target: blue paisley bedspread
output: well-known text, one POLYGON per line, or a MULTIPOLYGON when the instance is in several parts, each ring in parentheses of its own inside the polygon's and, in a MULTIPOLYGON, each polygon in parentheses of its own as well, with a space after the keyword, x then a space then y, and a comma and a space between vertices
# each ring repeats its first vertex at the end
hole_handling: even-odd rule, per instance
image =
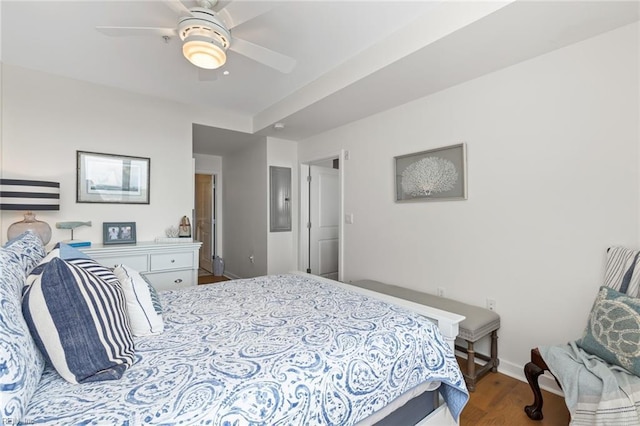
POLYGON ((120 380, 76 385, 65 382, 52 368, 47 368, 23 419, 24 423, 83 424, 337 425, 353 425, 423 382, 441 381, 440 390, 456 420, 469 397, 454 355, 432 322, 405 309, 304 276, 280 275, 247 279, 160 293, 164 311, 165 331, 161 335, 136 338, 136 361, 120 380))

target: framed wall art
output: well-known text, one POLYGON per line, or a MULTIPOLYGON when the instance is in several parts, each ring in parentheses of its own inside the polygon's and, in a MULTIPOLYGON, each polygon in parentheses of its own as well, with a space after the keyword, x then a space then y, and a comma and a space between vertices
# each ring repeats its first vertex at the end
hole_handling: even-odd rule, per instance
POLYGON ((466 147, 464 143, 457 144, 401 156, 394 157, 395 171, 395 202, 419 201, 467 200, 466 153, 466 147))
POLYGON ((81 203, 114 203, 137 204, 149 204, 150 158, 77 151, 77 175, 76 202, 81 203))
POLYGON ((136 244, 136 222, 103 222, 103 245, 120 244, 136 244))

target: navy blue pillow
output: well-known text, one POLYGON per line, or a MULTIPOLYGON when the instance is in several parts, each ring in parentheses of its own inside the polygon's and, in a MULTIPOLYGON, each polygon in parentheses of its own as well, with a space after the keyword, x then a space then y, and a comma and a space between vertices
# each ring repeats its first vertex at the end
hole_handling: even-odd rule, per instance
POLYGON ((53 366, 64 379, 72 383, 80 383, 119 379, 127 368, 134 362, 134 346, 123 292, 119 281, 108 283, 88 270, 56 257, 50 260, 25 290, 22 307, 25 320, 36 343, 48 363, 53 366))

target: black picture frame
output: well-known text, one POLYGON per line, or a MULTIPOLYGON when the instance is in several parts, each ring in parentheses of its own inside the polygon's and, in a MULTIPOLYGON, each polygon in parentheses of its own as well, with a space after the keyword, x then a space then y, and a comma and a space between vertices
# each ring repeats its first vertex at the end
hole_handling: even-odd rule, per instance
POLYGON ((76 203, 110 203, 133 204, 150 204, 150 158, 81 151, 77 151, 76 203))
POLYGON ((130 244, 136 244, 136 222, 103 222, 103 245, 130 244))

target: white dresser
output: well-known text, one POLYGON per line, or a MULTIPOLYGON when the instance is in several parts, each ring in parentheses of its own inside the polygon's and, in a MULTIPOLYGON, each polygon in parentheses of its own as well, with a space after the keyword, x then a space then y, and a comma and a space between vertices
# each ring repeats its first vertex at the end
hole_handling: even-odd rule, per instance
POLYGON ((197 285, 199 252, 202 242, 167 243, 144 242, 129 245, 103 245, 97 244, 90 247, 83 247, 77 248, 103 265, 110 268, 123 263, 146 276, 157 290, 165 290, 174 289, 197 285))

